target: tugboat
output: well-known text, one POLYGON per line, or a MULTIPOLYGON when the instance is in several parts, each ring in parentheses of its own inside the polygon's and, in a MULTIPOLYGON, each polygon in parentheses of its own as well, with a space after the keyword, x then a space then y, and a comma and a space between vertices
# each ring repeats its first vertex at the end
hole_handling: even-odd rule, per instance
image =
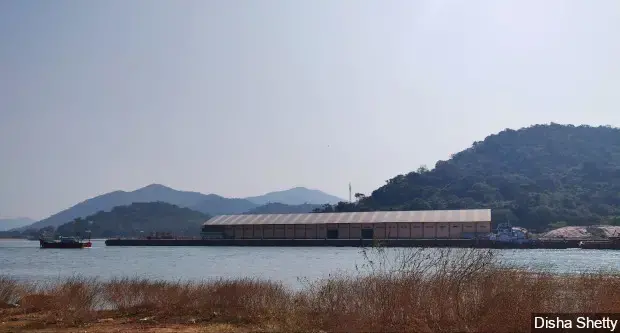
POLYGON ((490 235, 489 240, 496 244, 509 245, 507 244, 518 245, 531 243, 531 239, 528 238, 527 230, 518 227, 514 227, 509 223, 502 223, 498 225, 495 233, 490 235))
POLYGON ((518 227, 514 227, 509 223, 503 223, 498 225, 496 232, 489 237, 490 244, 492 248, 509 249, 540 249, 544 248, 553 249, 566 249, 571 246, 567 241, 555 241, 536 239, 531 238, 529 233, 526 229, 518 227))
POLYGON ((80 238, 76 237, 61 237, 57 240, 47 240, 43 238, 45 237, 40 237, 39 242, 40 240, 40 248, 70 249, 87 248, 91 248, 92 244, 90 240, 90 232, 88 241, 84 242, 80 238))

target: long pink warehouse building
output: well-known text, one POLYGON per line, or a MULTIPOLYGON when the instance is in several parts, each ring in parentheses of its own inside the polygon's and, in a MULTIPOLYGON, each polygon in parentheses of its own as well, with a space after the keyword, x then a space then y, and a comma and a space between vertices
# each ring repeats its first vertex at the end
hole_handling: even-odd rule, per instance
POLYGON ((432 238, 470 238, 477 235, 488 234, 491 230, 491 209, 473 209, 469 210, 395 211, 355 212, 347 213, 269 214, 223 215, 214 217, 203 223, 202 234, 203 239, 219 238, 232 239, 409 239, 432 238))

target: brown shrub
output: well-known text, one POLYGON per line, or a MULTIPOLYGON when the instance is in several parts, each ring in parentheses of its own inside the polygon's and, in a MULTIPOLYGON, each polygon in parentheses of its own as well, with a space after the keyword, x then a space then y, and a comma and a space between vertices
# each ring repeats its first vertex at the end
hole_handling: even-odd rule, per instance
POLYGON ((281 284, 268 281, 261 281, 248 279, 230 280, 218 280, 200 283, 194 282, 177 283, 162 281, 152 281, 124 278, 114 280, 103 285, 104 293, 108 304, 117 309, 126 315, 131 315, 147 313, 156 315, 160 317, 176 317, 193 316, 198 321, 218 321, 252 323, 269 320, 283 311, 282 305, 287 301, 288 293, 281 284))
POLYGON ((25 311, 30 312, 34 312, 54 310, 59 302, 56 297, 57 296, 41 293, 35 293, 33 294, 26 295, 20 299, 19 304, 21 308, 25 311))
POLYGON ((20 298, 20 294, 23 288, 17 281, 11 278, 3 276, 0 276, 0 307, 6 307, 6 305, 14 303, 20 298))
POLYGON ((287 322, 290 328, 319 329, 326 331, 367 331, 382 332, 399 331, 422 332, 475 332, 482 331, 505 332, 528 332, 530 325, 530 313, 535 312, 620 312, 620 276, 609 273, 574 275, 555 275, 547 273, 537 273, 502 267, 492 251, 469 249, 407 249, 388 257, 385 249, 375 249, 373 254, 368 256, 368 272, 353 277, 341 276, 312 283, 296 297, 293 320, 287 322), (432 250, 435 255, 427 255, 432 250))
POLYGON ((100 283, 93 279, 77 277, 73 277, 59 283, 37 288, 31 288, 31 293, 23 296, 19 301, 20 308, 26 313, 41 312, 46 312, 45 322, 72 325, 79 324, 91 320, 94 316, 98 306, 100 294, 100 283))

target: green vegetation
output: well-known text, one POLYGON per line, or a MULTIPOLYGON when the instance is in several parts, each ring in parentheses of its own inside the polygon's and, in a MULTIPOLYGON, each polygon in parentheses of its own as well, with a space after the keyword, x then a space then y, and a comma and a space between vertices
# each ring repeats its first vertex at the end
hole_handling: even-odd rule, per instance
POLYGON ((316 212, 345 211, 453 209, 492 208, 494 222, 506 221, 535 230, 547 229, 554 223, 564 223, 568 225, 589 225, 603 223, 617 223, 620 215, 620 129, 604 126, 599 127, 552 124, 548 125, 537 125, 517 130, 507 129, 497 134, 488 136, 484 141, 475 143, 469 148, 452 156, 448 161, 439 161, 432 170, 422 167, 415 171, 394 177, 367 197, 362 196, 354 203, 341 202, 335 205, 326 205, 316 212))
POLYGON ((17 230, 4 231, 0 231, 0 238, 6 238, 21 239, 25 238, 38 239, 40 235, 45 234, 52 234, 56 228, 49 226, 42 228, 37 229, 35 228, 30 228, 23 231, 17 230))
POLYGON ((153 202, 149 203, 136 203, 126 206, 118 206, 107 212, 102 211, 85 218, 78 218, 55 229, 57 235, 70 236, 77 234, 84 236, 89 229, 93 238, 106 238, 119 236, 124 237, 138 236, 142 235, 147 236, 152 232, 168 232, 180 236, 199 236, 201 224, 208 219, 208 215, 185 208, 162 202, 153 202))
POLYGON ((563 221, 557 221, 559 222, 554 222, 549 224, 549 226, 553 229, 557 229, 562 228, 567 226, 567 223, 563 221))

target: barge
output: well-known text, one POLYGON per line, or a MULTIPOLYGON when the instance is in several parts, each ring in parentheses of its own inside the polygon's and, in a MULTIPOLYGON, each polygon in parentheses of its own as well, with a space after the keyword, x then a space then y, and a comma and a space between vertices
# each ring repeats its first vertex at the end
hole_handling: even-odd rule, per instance
POLYGON ((105 241, 106 246, 239 246, 262 247, 396 247, 445 247, 468 248, 515 249, 566 249, 579 247, 579 240, 530 239, 526 229, 511 226, 509 223, 499 224, 495 233, 485 233, 475 234, 470 237, 450 238, 390 238, 364 237, 365 233, 360 233, 361 238, 328 238, 326 233, 326 238, 231 238, 223 237, 223 233, 204 233, 202 238, 186 239, 176 238, 169 235, 165 237, 151 237, 136 239, 109 239, 105 241))
POLYGON ((609 237, 609 238, 605 240, 597 240, 581 241, 578 246, 583 249, 611 249, 620 250, 620 236, 609 237))
POLYGON ((222 215, 213 217, 204 223, 201 230, 201 238, 181 239, 168 234, 155 234, 149 237, 128 239, 117 238, 105 240, 106 246, 212 246, 299 247, 370 247, 374 246, 391 247, 452 247, 508 249, 558 249, 579 248, 581 239, 532 238, 527 229, 511 226, 509 222, 500 224, 493 233, 491 229, 491 209, 470 209, 466 210, 403 211, 387 211, 283 214, 252 214, 222 215))
POLYGON ((528 242, 508 242, 486 239, 386 239, 382 240, 364 239, 124 239, 118 238, 105 240, 106 246, 239 246, 262 247, 371 247, 375 246, 388 247, 445 247, 511 249, 557 249, 578 248, 579 241, 536 240, 528 242))

